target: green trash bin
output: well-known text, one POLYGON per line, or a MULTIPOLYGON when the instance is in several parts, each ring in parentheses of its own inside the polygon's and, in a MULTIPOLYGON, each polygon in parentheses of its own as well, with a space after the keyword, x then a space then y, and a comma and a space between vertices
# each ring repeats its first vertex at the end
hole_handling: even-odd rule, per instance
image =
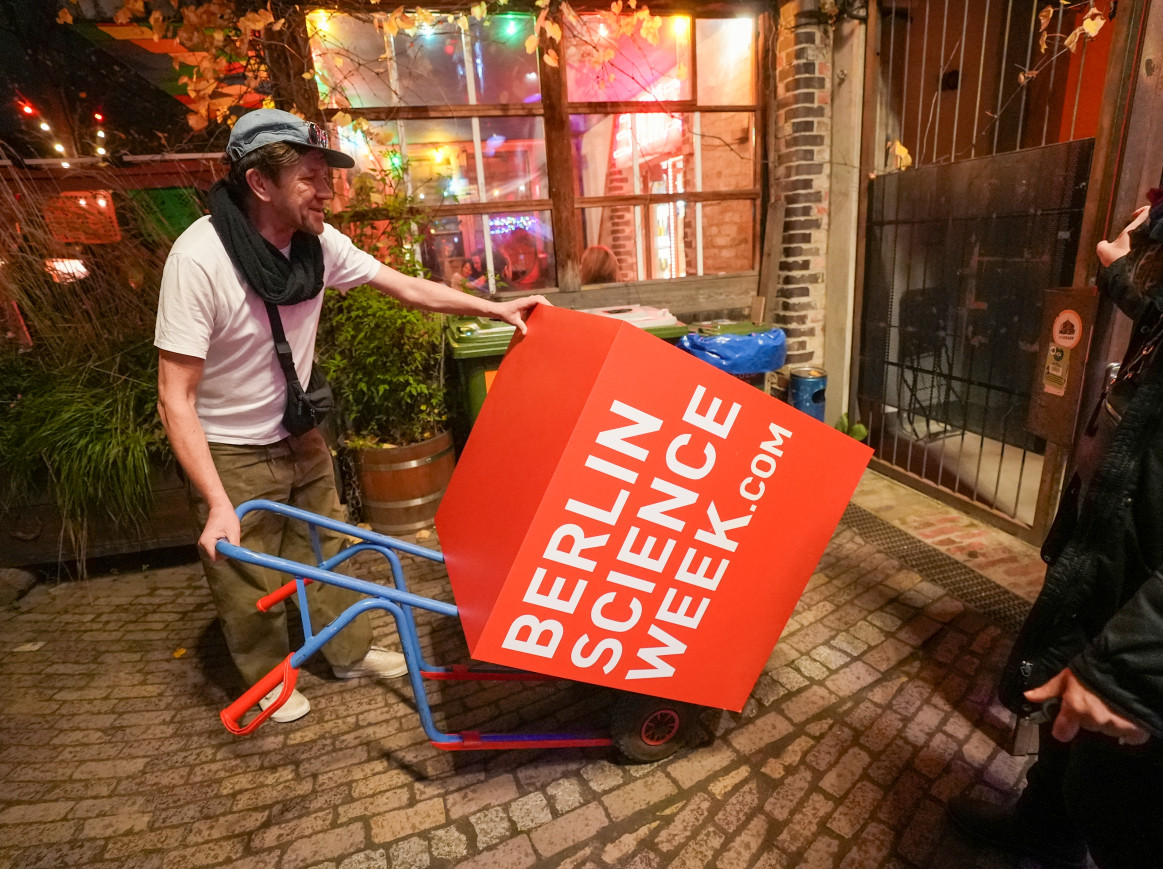
POLYGON ((515 328, 511 325, 480 317, 447 316, 446 321, 446 335, 458 373, 458 379, 465 412, 471 425, 479 414, 489 387, 512 338, 515 328))
MULTIPOLYGON (((492 381, 513 336, 514 327, 497 321, 479 317, 448 316, 445 321, 446 335, 453 359, 458 372, 457 378, 467 419, 470 426, 478 416, 492 381)), ((632 323, 647 332, 673 344, 689 331, 688 326, 677 319, 667 311, 638 305, 627 305, 585 311, 632 323)))

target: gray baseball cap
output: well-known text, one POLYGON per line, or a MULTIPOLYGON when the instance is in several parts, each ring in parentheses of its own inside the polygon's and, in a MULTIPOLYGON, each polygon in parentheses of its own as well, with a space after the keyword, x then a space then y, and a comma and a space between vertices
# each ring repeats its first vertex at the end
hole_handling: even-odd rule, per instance
POLYGON ((285 111, 265 108, 253 110, 240 117, 233 126, 226 148, 227 154, 231 161, 237 161, 247 154, 265 145, 281 142, 313 149, 322 152, 331 168, 353 168, 356 162, 344 152, 328 148, 329 138, 325 128, 285 111))

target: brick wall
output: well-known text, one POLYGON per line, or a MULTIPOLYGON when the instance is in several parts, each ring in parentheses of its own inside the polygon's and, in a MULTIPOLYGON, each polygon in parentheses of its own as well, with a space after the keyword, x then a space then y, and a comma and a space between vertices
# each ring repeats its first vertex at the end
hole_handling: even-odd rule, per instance
POLYGON ((812 23, 797 18, 797 13, 818 10, 818 0, 792 0, 781 5, 776 48, 776 156, 772 180, 774 193, 786 203, 785 217, 773 322, 786 331, 788 339, 788 363, 822 363, 825 291, 825 260, 827 252, 831 107, 831 26, 812 23))

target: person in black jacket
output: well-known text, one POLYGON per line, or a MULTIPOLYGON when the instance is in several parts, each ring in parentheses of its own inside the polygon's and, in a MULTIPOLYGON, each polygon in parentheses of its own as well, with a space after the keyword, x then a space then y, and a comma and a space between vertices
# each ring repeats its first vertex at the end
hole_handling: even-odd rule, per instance
POLYGON ((1068 486, 1041 554, 1049 565, 1044 585, 1016 641, 998 688, 1002 702, 1020 715, 1044 711, 1038 759, 1027 774, 1027 786, 1015 805, 1002 807, 964 797, 950 804, 950 820, 966 836, 1056 867, 1084 867, 1088 852, 1100 869, 1163 867, 1163 394, 1163 266, 1163 191, 1150 191, 1149 200, 1114 242, 1099 243, 1099 286, 1134 322, 1134 332, 1117 376, 1090 417, 1080 447, 1076 471, 1068 486))

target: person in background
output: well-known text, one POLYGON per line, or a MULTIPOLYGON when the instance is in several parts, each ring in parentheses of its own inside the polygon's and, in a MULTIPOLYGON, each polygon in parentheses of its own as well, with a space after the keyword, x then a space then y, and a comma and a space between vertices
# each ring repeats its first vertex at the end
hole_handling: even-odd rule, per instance
POLYGON ((512 270, 511 265, 506 255, 499 250, 493 250, 492 257, 495 289, 490 288, 487 272, 483 272, 469 284, 471 291, 484 296, 490 296, 496 293, 512 290, 512 270))
MULTIPOLYGON (((290 653, 284 605, 260 613, 255 602, 287 581, 286 575, 219 557, 218 540, 299 562, 316 563, 305 527, 265 511, 250 512, 240 523, 235 506, 262 497, 342 520, 329 450, 317 428, 293 437, 283 424, 289 386, 276 353, 268 304, 278 311, 299 383, 309 384, 325 285, 344 290, 366 283, 416 309, 501 319, 524 331, 524 318, 543 298, 534 296, 494 304, 424 279, 403 275, 355 247, 345 235, 324 222, 325 208, 332 198, 331 169, 353 167, 352 158, 329 147, 325 131, 283 110, 259 109, 238 119, 227 142, 228 176, 209 191, 210 215, 193 223, 172 246, 163 271, 154 341, 159 350, 159 412, 173 451, 189 481, 200 532, 198 551, 232 659, 245 680, 253 685, 290 653)), ((401 654, 373 646, 370 622, 364 613, 322 648, 337 678, 402 676, 407 670, 401 654)), ((317 582, 307 589, 314 624, 326 625, 358 598, 354 593, 317 582)), ((272 716, 275 721, 293 721, 308 713, 311 705, 297 689, 272 716)), ((340 551, 341 536, 321 529, 324 559, 340 551)), ((259 703, 265 709, 277 700, 281 685, 259 703)))
POLYGON ((586 248, 582 255, 580 263, 580 276, 582 285, 609 283, 616 282, 619 264, 617 257, 610 248, 600 245, 593 245, 586 248))
POLYGON ((998 687, 1002 702, 1020 715, 1040 711, 1047 720, 1041 727, 1038 758, 1027 774, 1027 786, 1015 804, 1007 807, 963 796, 950 804, 950 821, 966 836, 1053 867, 1085 867, 1088 854, 1101 869, 1140 869, 1163 866, 1163 608, 1163 353, 1163 191, 1150 191, 1150 201, 1114 241, 1098 244, 1099 286, 1136 324, 1118 374, 1089 418, 1081 441, 1076 468, 1041 552, 1049 566, 1043 588, 1018 637, 998 687))

